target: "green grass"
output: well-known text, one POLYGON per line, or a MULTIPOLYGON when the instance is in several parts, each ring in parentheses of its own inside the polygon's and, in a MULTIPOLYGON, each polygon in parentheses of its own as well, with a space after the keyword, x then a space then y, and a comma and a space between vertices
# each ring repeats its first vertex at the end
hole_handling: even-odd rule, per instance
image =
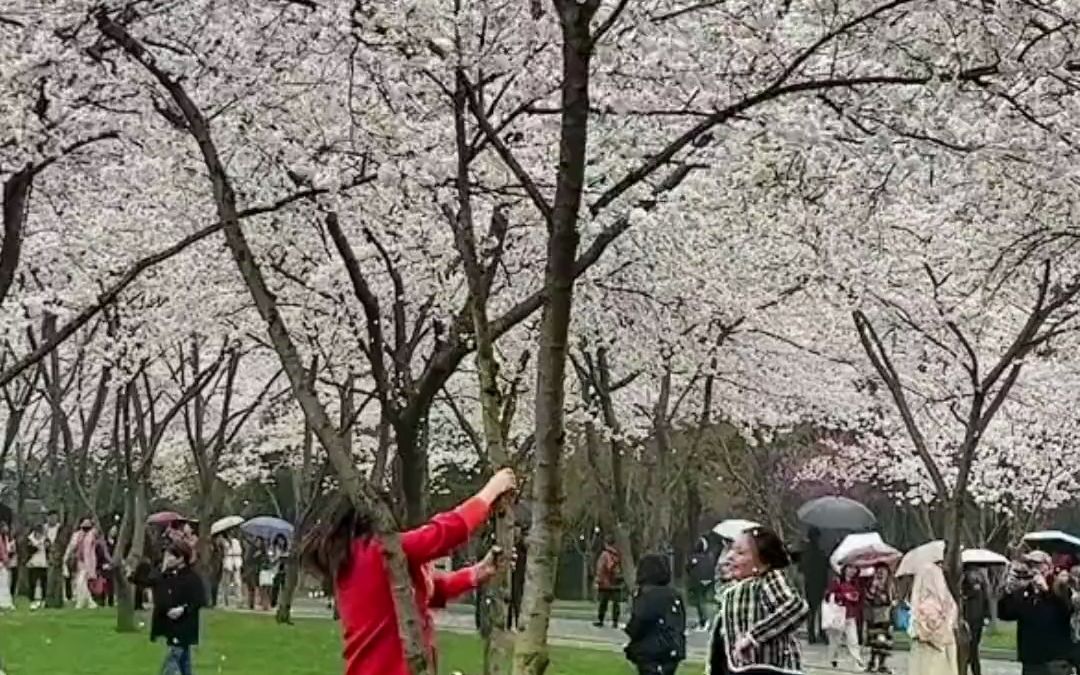
MULTIPOLYGON (((115 613, 104 610, 78 612, 70 610, 30 612, 24 609, 0 616, 0 655, 9 675, 143 675, 157 672, 164 648, 148 641, 147 633, 121 635, 114 632, 115 613)), ((196 672, 202 675, 330 675, 343 672, 337 623, 325 620, 298 621, 293 627, 277 626, 270 617, 206 612, 203 617, 202 644, 196 651, 196 672)), ((555 648, 552 655, 551 675, 626 675, 632 671, 618 654, 555 648)), ((481 650, 479 640, 469 636, 444 634, 439 637, 441 675, 459 672, 469 675, 481 673, 481 650)))

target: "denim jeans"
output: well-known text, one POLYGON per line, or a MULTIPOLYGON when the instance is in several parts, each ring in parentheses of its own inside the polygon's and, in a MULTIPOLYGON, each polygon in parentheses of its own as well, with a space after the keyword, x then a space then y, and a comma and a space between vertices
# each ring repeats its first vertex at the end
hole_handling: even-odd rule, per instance
POLYGON ((193 675, 191 654, 191 650, 190 646, 173 646, 169 645, 167 649, 166 655, 160 675, 193 675))

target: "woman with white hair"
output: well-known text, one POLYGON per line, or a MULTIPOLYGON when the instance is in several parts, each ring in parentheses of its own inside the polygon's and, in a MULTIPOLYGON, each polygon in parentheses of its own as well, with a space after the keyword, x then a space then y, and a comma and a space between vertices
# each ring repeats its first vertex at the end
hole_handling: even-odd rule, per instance
POLYGON ((955 633, 958 617, 958 607, 948 587, 941 567, 935 563, 919 569, 914 581, 911 598, 912 612, 909 632, 912 639, 909 663, 909 675, 954 675, 957 671, 957 656, 955 633))

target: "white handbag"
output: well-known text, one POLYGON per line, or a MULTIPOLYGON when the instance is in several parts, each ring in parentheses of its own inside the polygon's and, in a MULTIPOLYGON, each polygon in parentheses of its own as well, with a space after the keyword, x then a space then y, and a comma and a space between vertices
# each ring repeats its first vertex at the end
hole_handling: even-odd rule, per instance
POLYGON ((843 606, 828 598, 821 606, 821 619, 822 629, 828 631, 843 631, 846 623, 846 610, 843 606))

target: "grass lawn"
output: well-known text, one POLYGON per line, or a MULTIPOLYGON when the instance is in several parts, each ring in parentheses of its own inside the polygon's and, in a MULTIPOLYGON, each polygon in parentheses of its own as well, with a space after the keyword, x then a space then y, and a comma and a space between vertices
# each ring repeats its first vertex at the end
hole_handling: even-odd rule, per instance
MULTIPOLYGON (((120 635, 115 632, 113 611, 76 612, 71 610, 30 612, 24 609, 0 616, 0 655, 8 675, 144 675, 157 672, 165 647, 148 641, 147 633, 120 635)), ((277 626, 271 617, 207 612, 203 616, 202 645, 196 652, 196 672, 200 675, 330 675, 343 672, 337 624, 326 620, 298 621, 295 626, 277 626)), ((555 648, 552 655, 551 675, 628 675, 630 667, 616 654, 555 648)), ((473 637, 445 634, 439 637, 441 675, 458 672, 473 675, 481 672, 481 650, 479 641, 473 637)))

